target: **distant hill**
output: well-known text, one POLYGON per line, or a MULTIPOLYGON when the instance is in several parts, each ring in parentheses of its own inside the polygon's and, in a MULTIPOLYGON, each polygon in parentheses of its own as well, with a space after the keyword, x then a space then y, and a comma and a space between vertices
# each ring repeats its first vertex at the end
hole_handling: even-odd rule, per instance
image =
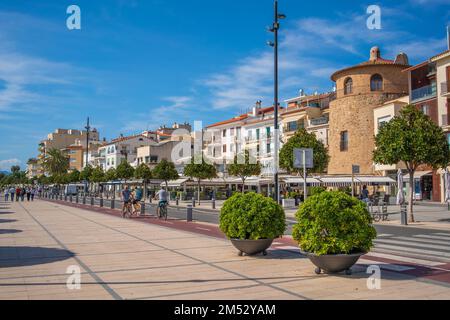
POLYGON ((11 173, 8 171, 4 171, 0 170, 0 173, 2 173, 6 175, 9 175, 11 173))

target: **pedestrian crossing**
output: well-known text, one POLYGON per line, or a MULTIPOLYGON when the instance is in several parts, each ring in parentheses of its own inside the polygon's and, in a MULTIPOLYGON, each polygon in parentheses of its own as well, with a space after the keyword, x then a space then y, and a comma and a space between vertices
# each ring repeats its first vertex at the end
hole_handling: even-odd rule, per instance
POLYGON ((432 266, 450 262, 450 233, 434 232, 427 234, 421 234, 406 236, 380 235, 374 242, 375 246, 371 251, 370 255, 377 256, 384 258, 419 264, 423 265, 432 266))

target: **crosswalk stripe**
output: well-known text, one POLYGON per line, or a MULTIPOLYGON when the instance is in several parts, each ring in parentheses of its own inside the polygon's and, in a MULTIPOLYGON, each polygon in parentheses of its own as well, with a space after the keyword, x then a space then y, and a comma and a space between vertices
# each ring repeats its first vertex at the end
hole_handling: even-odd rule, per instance
POLYGON ((408 241, 425 243, 438 244, 446 245, 450 247, 450 241, 446 241, 433 239, 420 238, 406 237, 396 237, 395 239, 405 240, 408 241))
POLYGON ((441 240, 445 240, 450 241, 450 238, 444 236, 428 235, 413 235, 413 237, 418 238, 425 238, 441 240))
POLYGON ((416 242, 412 243, 407 241, 388 239, 381 239, 373 241, 376 243, 389 244, 399 245, 403 245, 409 247, 416 247, 429 249, 428 248, 443 250, 449 250, 450 252, 450 247, 448 246, 423 243, 416 242))
POLYGON ((387 270, 401 272, 416 269, 413 267, 405 266, 393 264, 388 263, 384 262, 373 261, 364 259, 359 259, 358 264, 373 265, 378 265, 381 269, 385 269, 387 270))
POLYGON ((372 251, 367 255, 370 256, 382 258, 394 260, 403 262, 410 263, 418 264, 428 266, 435 266, 444 264, 442 262, 438 262, 426 260, 407 257, 390 254, 385 253, 373 252, 372 251))
POLYGON ((442 236, 448 237, 450 241, 450 234, 448 233, 433 233, 433 235, 442 236))
POLYGON ((392 250, 400 252, 405 252, 420 253, 422 257, 434 256, 435 258, 438 257, 443 257, 450 258, 450 253, 431 250, 419 249, 402 247, 393 245, 381 244, 375 245, 375 249, 379 248, 382 249, 387 249, 392 251, 392 250))

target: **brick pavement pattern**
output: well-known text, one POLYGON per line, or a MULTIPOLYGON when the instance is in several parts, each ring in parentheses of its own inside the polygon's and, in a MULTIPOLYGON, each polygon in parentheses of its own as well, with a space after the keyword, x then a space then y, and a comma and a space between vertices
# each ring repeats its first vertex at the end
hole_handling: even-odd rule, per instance
MULTIPOLYGON (((381 290, 369 290, 366 283, 369 276, 366 272, 368 264, 389 265, 389 262, 375 261, 373 257, 365 257, 354 267, 352 276, 314 275, 312 264, 296 251, 281 242, 276 243, 267 257, 240 257, 227 239, 173 228, 174 221, 156 224, 143 221, 122 219, 116 216, 47 201, 36 201, 32 203, 22 202, 12 204, 0 202, 0 299, 185 299, 189 300, 210 299, 242 299, 246 300, 269 299, 450 299, 450 286, 448 281, 440 281, 427 278, 427 270, 422 270, 425 274, 419 277, 416 273, 398 272, 382 268, 381 290), (81 268, 81 290, 71 290, 67 288, 67 268, 73 265, 81 268)), ((450 272, 446 269, 441 269, 445 276, 450 272)), ((208 230, 208 225, 200 224, 202 228, 208 230)))

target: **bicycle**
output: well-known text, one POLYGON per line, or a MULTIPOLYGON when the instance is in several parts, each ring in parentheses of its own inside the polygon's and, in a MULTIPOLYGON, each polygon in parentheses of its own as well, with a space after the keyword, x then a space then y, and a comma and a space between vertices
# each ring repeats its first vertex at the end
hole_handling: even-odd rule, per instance
POLYGON ((163 218, 163 216, 166 221, 167 219, 167 213, 168 209, 167 211, 168 204, 166 203, 162 204, 161 204, 159 208, 159 218, 163 218))
POLYGON ((141 209, 141 205, 140 201, 135 201, 132 205, 134 210, 132 215, 135 216, 139 216, 141 209))
POLYGON ((122 211, 122 218, 127 218, 125 217, 131 218, 131 217, 133 213, 132 209, 132 205, 131 202, 126 202, 122 211))

